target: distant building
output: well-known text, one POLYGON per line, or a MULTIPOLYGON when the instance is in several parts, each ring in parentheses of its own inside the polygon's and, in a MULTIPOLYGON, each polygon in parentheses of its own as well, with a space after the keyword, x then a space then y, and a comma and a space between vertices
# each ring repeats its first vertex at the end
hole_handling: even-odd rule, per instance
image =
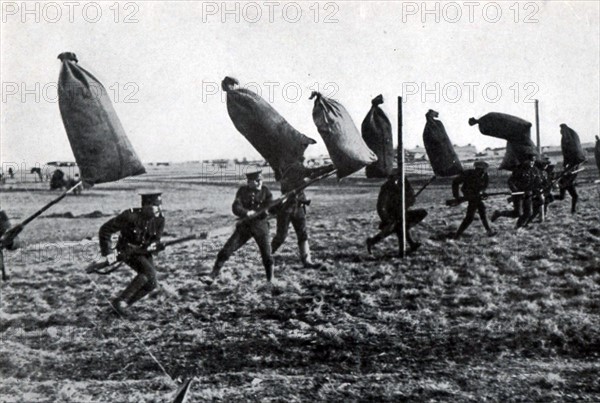
POLYGON ((475 159, 478 153, 476 147, 470 144, 463 146, 454 145, 454 149, 460 161, 461 160, 470 160, 475 159))

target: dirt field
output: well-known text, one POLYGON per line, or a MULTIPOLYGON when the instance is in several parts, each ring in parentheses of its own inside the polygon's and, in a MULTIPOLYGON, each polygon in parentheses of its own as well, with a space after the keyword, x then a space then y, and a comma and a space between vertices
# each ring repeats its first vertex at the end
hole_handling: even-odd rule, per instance
MULTIPOLYGON (((25 248, 4 254, 11 279, 1 284, 0 333, 0 402, 165 402, 173 393, 178 379, 195 376, 190 401, 445 401, 452 402, 511 401, 600 401, 600 188, 592 183, 580 184, 580 213, 569 214, 570 200, 553 203, 547 222, 516 232, 513 221, 499 219, 494 225, 499 234, 490 238, 476 220, 459 241, 446 238, 460 223, 466 206, 447 208, 442 201, 451 196, 448 180, 435 182, 418 199, 417 207, 427 208, 429 215, 413 232, 423 244, 416 254, 398 260, 395 236, 378 245, 372 257, 366 253, 365 238, 377 230, 376 198, 381 182, 351 178, 340 183, 330 181, 310 189, 309 229, 314 256, 326 261, 326 270, 301 269, 293 229, 284 247, 275 255, 277 285, 270 290, 265 284, 257 248, 252 241, 226 264, 219 283, 207 287, 197 280, 201 272, 209 270, 228 233, 173 247, 158 255, 160 289, 135 306, 132 321, 117 320, 110 312, 108 301, 125 287, 134 272, 124 267, 109 276, 87 275, 83 269, 98 253, 97 229, 111 215, 139 204, 137 189, 160 186, 167 223, 165 240, 199 231, 214 231, 234 222, 230 209, 237 180, 222 186, 204 183, 192 172, 152 171, 150 175, 98 187, 67 198, 25 229, 21 236, 25 248), (83 216, 97 211, 105 216, 65 218, 59 215, 83 216)), ((2 189, 1 204, 15 224, 59 194, 31 187, 26 190, 2 189)), ((488 211, 508 207, 504 197, 487 200, 488 211)), ((496 180, 490 191, 502 189, 504 181, 496 180)))

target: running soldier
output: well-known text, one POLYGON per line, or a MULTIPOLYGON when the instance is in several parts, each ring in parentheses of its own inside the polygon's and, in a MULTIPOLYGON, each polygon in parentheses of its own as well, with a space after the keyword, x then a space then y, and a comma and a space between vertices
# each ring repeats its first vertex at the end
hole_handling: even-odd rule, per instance
POLYGON ((141 208, 133 208, 124 211, 101 226, 99 233, 99 241, 102 256, 105 256, 108 264, 114 264, 118 259, 130 266, 138 274, 120 295, 113 300, 112 304, 114 309, 122 316, 127 315, 129 307, 141 299, 157 287, 156 271, 151 253, 164 249, 160 241, 164 228, 165 220, 161 210, 161 193, 143 193, 141 197, 141 208), (112 249, 111 235, 118 232, 120 233, 115 250, 112 249))
MULTIPOLYGON (((378 197, 377 204, 377 211, 381 221, 379 226, 380 232, 373 237, 368 237, 366 241, 367 249, 370 255, 374 246, 388 236, 395 232, 398 238, 400 252, 401 254, 404 242, 401 222, 402 218, 401 201, 402 190, 399 181, 398 175, 394 172, 381 187, 378 197)), ((407 241, 410 248, 409 252, 413 252, 417 250, 421 244, 413 239, 409 230, 423 220, 427 215, 426 209, 420 209, 408 210, 416 201, 415 193, 409 181, 405 177, 405 182, 406 232, 407 241)))
POLYGON ((524 227, 528 222, 532 214, 532 193, 535 185, 536 171, 534 167, 536 155, 530 152, 525 155, 525 160, 517 167, 513 171, 508 180, 509 189, 514 193, 520 193, 512 196, 513 210, 495 211, 492 215, 491 221, 494 222, 500 217, 507 217, 518 218, 516 228, 524 227))
POLYGON ((547 216, 548 206, 554 199, 551 191, 552 189, 553 171, 554 167, 547 156, 543 156, 541 160, 535 162, 536 176, 534 183, 534 188, 532 198, 533 211, 531 216, 528 221, 528 223, 532 222, 539 214, 541 223, 542 219, 541 213, 543 207, 544 217, 547 216))
POLYGON ((273 276, 273 260, 271 251, 268 216, 267 210, 257 215, 257 211, 269 208, 273 199, 272 192, 262 183, 262 170, 246 174, 247 184, 238 189, 232 207, 233 213, 244 220, 238 224, 234 232, 219 252, 211 273, 201 277, 201 281, 210 285, 219 275, 222 267, 232 254, 244 245, 250 238, 254 238, 259 248, 266 275, 267 281, 271 283, 273 276))
MULTIPOLYGON (((302 263, 305 268, 321 268, 322 264, 312 261, 308 238, 306 218, 306 208, 310 203, 303 190, 297 194, 293 195, 281 206, 277 212, 277 232, 271 243, 272 253, 275 253, 284 242, 287 236, 290 223, 291 223, 296 233, 300 256, 302 263)), ((307 181, 329 173, 334 169, 333 164, 318 168, 306 168, 301 161, 297 162, 289 165, 283 170, 281 181, 281 193, 285 194, 303 185, 307 181)))
POLYGON ((477 212, 486 231, 489 237, 495 235, 488 222, 487 218, 485 205, 483 201, 485 198, 485 192, 489 183, 489 177, 487 171, 489 164, 484 161, 474 161, 474 169, 470 169, 466 170, 461 174, 455 178, 452 184, 452 191, 455 199, 460 199, 459 190, 460 185, 462 184, 461 190, 468 203, 466 214, 453 239, 458 239, 461 235, 469 226, 472 222, 477 212))
POLYGON ((578 174, 573 171, 577 171, 579 164, 572 165, 567 163, 563 163, 564 171, 560 176, 558 181, 559 189, 559 193, 555 198, 559 200, 564 200, 567 191, 571 197, 571 213, 574 214, 578 211, 577 210, 578 194, 576 189, 575 182, 578 174))

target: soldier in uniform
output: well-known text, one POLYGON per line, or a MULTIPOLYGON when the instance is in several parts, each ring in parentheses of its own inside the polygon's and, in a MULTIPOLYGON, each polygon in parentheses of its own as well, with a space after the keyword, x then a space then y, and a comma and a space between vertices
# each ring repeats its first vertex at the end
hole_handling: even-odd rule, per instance
POLYGON ((12 237, 8 239, 3 238, 4 234, 11 228, 11 224, 9 219, 7 215, 4 210, 0 210, 0 253, 2 249, 14 250, 19 248, 19 237, 12 237))
POLYGON ((508 184, 509 188, 513 193, 517 192, 522 194, 511 196, 513 206, 513 210, 497 211, 494 212, 491 219, 493 223, 500 217, 507 217, 518 218, 516 228, 524 227, 528 222, 532 214, 532 195, 534 188, 537 174, 534 166, 536 155, 530 152, 525 155, 525 160, 518 166, 514 170, 508 180, 508 184))
MULTIPOLYGON (((293 225, 297 238, 301 260, 305 268, 319 268, 323 266, 319 263, 312 262, 308 239, 306 220, 306 206, 310 204, 310 200, 307 199, 303 190, 297 194, 293 195, 283 203, 277 212, 277 230, 271 244, 272 253, 275 253, 284 242, 287 236, 290 223, 293 225)), ((318 168, 308 168, 303 165, 302 161, 298 161, 287 166, 282 170, 281 187, 281 192, 285 194, 303 185, 305 182, 333 171, 333 164, 318 168)))
POLYGON ((483 201, 485 197, 485 190, 488 188, 489 180, 487 169, 490 165, 484 161, 474 161, 474 169, 468 169, 454 179, 452 186, 453 195, 456 199, 460 199, 459 188, 462 183, 461 191, 468 202, 466 215, 459 227, 454 237, 456 240, 467 229, 472 222, 477 212, 486 231, 489 237, 495 235, 488 222, 487 218, 485 205, 483 201))
POLYGON ((133 208, 124 211, 101 226, 99 232, 99 240, 101 255, 106 257, 107 263, 112 264, 119 259, 131 267, 138 274, 121 294, 113 300, 112 305, 117 312, 122 315, 127 314, 127 308, 145 296, 157 287, 156 271, 151 253, 158 250, 162 250, 163 246, 160 241, 164 228, 165 220, 161 210, 161 193, 141 193, 141 208, 133 208), (111 235, 120 232, 115 251, 111 249, 111 235))
POLYGON ((578 194, 575 185, 575 181, 577 177, 577 173, 572 173, 578 169, 579 164, 572 165, 567 163, 563 163, 564 170, 560 177, 558 181, 559 189, 560 194, 555 197, 559 200, 564 200, 567 191, 571 197, 571 213, 574 214, 577 212, 577 208, 578 194))
POLYGON ((551 191, 552 185, 553 169, 554 167, 547 156, 543 156, 541 160, 535 162, 536 175, 534 182, 534 188, 532 197, 533 211, 531 216, 528 221, 528 223, 533 221, 541 213, 543 207, 544 215, 547 215, 548 206, 554 199, 551 191))
MULTIPOLYGON (((401 203, 402 190, 397 173, 394 173, 389 176, 387 181, 381 186, 377 202, 377 211, 381 221, 379 226, 380 232, 373 237, 368 237, 366 241, 367 249, 370 255, 374 246, 388 236, 395 232, 397 235, 399 243, 399 248, 402 249, 404 242, 401 222, 402 218, 401 203)), ((416 200, 414 191, 409 181, 405 177, 405 205, 406 231, 407 241, 410 248, 409 252, 413 252, 419 248, 421 244, 413 239, 409 230, 423 220, 427 215, 426 209, 419 209, 409 210, 416 200)))
POLYGON ((219 275, 221 269, 230 256, 247 242, 250 238, 254 238, 259 248, 262 260, 266 273, 267 281, 271 282, 273 275, 273 261, 271 251, 268 216, 267 212, 256 215, 257 211, 270 206, 273 200, 272 193, 262 182, 262 170, 246 174, 247 184, 238 189, 232 207, 233 213, 238 217, 247 219, 238 224, 234 232, 217 255, 217 259, 210 274, 201 278, 204 283, 211 284, 219 275))
POLYGON ((4 210, 0 210, 0 270, 4 276, 5 275, 4 262, 3 250, 15 250, 19 248, 20 244, 18 237, 9 235, 5 236, 5 233, 11 228, 11 224, 9 219, 7 215, 4 210))

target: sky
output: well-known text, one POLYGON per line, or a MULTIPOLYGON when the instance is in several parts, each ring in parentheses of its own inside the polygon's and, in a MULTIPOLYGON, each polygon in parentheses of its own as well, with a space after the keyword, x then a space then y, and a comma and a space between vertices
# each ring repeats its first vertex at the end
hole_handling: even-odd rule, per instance
POLYGON ((539 99, 541 145, 560 145, 560 123, 565 123, 578 132, 582 142, 591 142, 600 132, 600 62, 599 1, 483 2, 312 2, 201 2, 197 1, 107 2, 2 2, 0 75, 2 83, 0 161, 33 165, 55 160, 74 160, 59 112, 56 89, 60 65, 57 55, 68 50, 76 54, 80 65, 92 73, 104 84, 130 140, 142 161, 184 161, 223 158, 260 158, 258 153, 232 125, 219 84, 226 75, 237 78, 242 86, 258 91, 295 128, 318 142, 306 151, 308 157, 327 153, 312 119, 313 102, 308 99, 314 89, 343 103, 359 129, 374 97, 382 93, 386 102, 381 106, 391 120, 396 138, 398 97, 403 96, 403 144, 409 149, 421 144, 426 111, 436 109, 453 144, 473 144, 479 149, 505 146, 505 141, 488 137, 467 124, 468 118, 495 112, 510 113, 535 123, 534 99, 539 99))

